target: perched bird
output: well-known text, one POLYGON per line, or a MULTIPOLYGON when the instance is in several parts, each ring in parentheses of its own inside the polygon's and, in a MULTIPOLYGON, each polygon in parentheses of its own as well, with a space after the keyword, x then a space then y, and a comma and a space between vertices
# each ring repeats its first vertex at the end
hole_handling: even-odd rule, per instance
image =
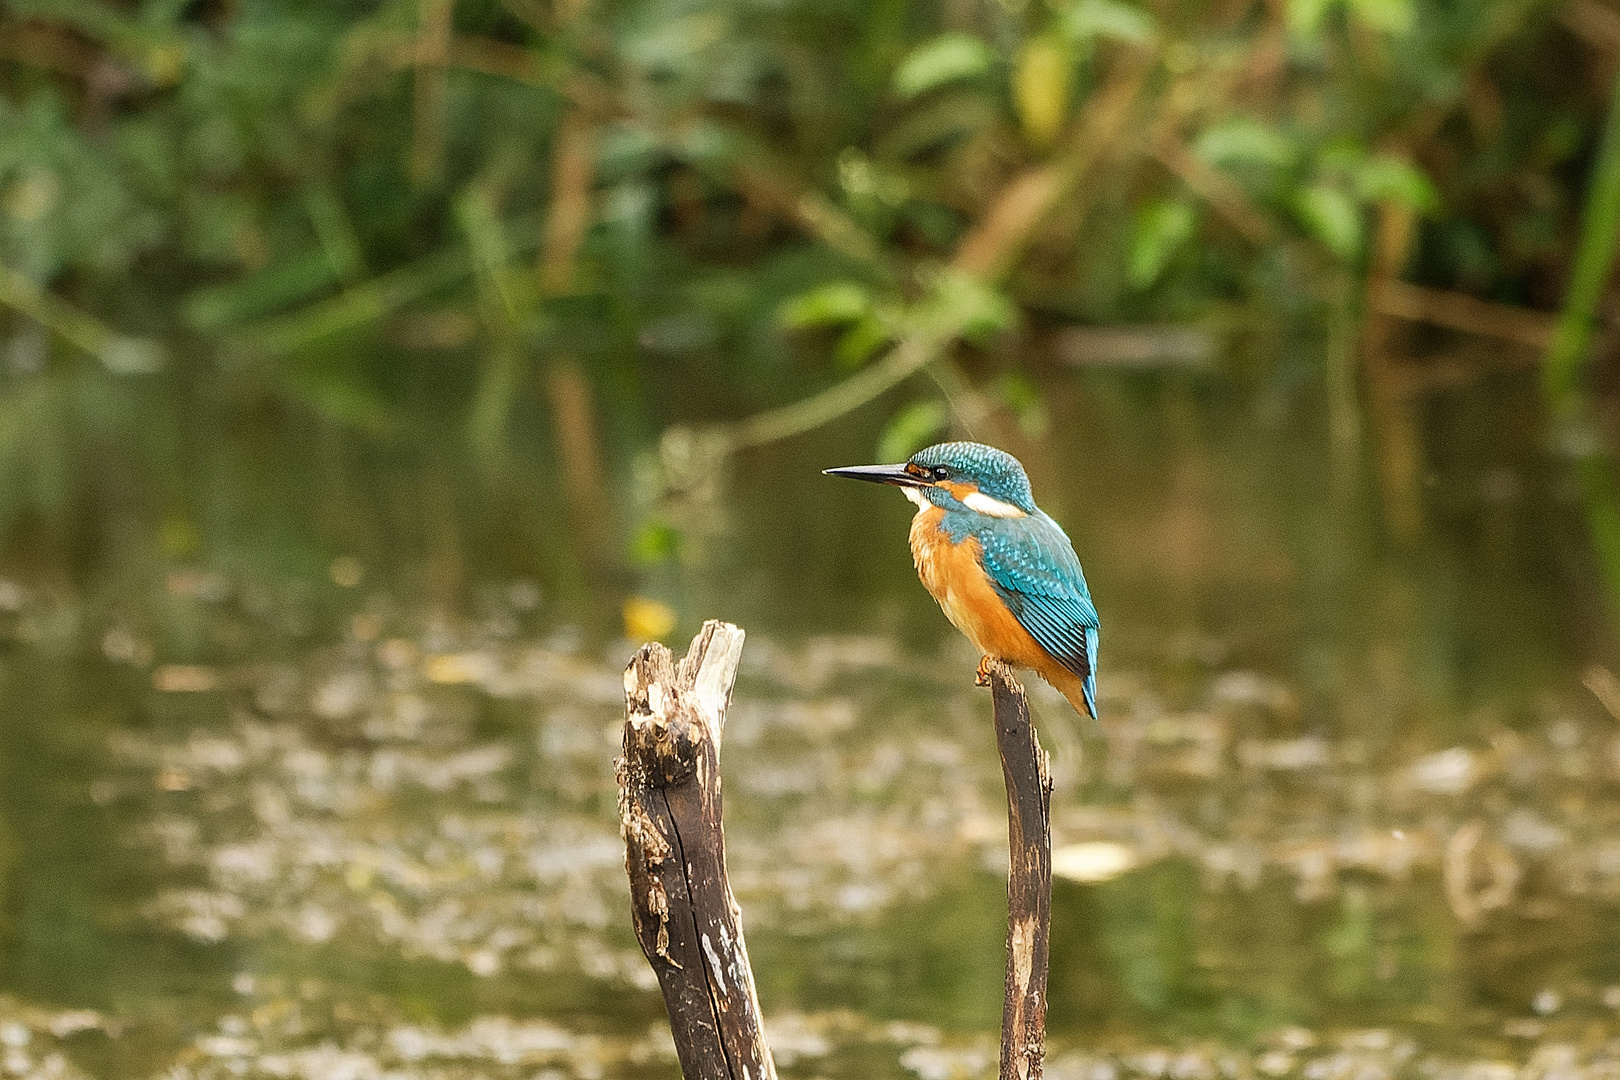
POLYGON ((973 442, 950 442, 924 448, 903 464, 826 469, 825 474, 898 486, 918 508, 910 529, 910 545, 920 578, 950 620, 984 655, 979 668, 980 683, 987 680, 986 664, 994 657, 1034 671, 1064 694, 1078 712, 1096 719, 1095 690, 1099 621, 1077 556, 1065 532, 1035 504, 1025 470, 1015 457, 998 449, 973 442))

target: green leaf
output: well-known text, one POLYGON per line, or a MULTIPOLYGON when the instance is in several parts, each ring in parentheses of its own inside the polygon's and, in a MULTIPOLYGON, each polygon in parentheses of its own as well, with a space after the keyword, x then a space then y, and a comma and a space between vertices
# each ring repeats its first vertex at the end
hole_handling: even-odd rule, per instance
POLYGON ((104 342, 98 356, 105 368, 114 375, 129 375, 150 374, 162 369, 165 363, 166 357, 163 347, 157 342, 150 339, 120 335, 113 335, 104 342))
POLYGON ((202 288, 190 294, 183 303, 182 310, 187 323, 194 329, 206 333, 215 332, 251 319, 266 317, 327 290, 338 282, 332 261, 325 251, 313 251, 290 257, 242 278, 202 288))
POLYGON ((856 367, 864 362, 893 337, 883 321, 875 316, 868 316, 859 320, 840 338, 835 349, 835 358, 843 367, 856 367))
POLYGON ((1157 33, 1157 26, 1152 16, 1138 7, 1115 0, 1080 0, 1063 15, 1062 28, 1072 39, 1109 38, 1135 43, 1144 43, 1151 40, 1157 33))
POLYGON ((1435 212, 1440 202, 1439 195, 1426 175, 1409 161, 1389 155, 1374 155, 1359 164, 1354 171, 1357 196, 1364 201, 1374 203, 1391 202, 1424 214, 1435 212))
MULTIPOLYGON (((727 14, 711 10, 683 14, 635 27, 622 38, 618 51, 630 62, 653 73, 672 75, 689 75, 700 69, 718 47, 722 46, 731 28, 727 14)), ((649 5, 653 19, 662 14, 673 14, 673 6, 649 5)))
POLYGON ((632 539, 629 553, 632 560, 640 565, 654 565, 672 560, 679 554, 682 538, 680 532, 668 522, 658 519, 652 519, 643 523, 632 539))
POLYGON ((994 52, 979 38, 960 32, 950 32, 937 37, 913 50, 900 62, 893 79, 895 90, 901 97, 910 99, 942 85, 981 74, 989 69, 994 59, 994 52))
POLYGON ((933 282, 932 294, 914 310, 913 315, 922 326, 944 329, 970 339, 990 334, 1013 325, 1017 319, 1017 308, 1003 293, 977 277, 947 268, 937 274, 933 282))
POLYGON ((1343 4, 1345 0, 1286 0, 1285 22, 1288 29, 1295 37, 1307 38, 1314 37, 1319 31, 1329 12, 1334 8, 1343 4))
POLYGON ((1359 253, 1362 239, 1362 224, 1360 210, 1357 204, 1347 193, 1336 187, 1318 184, 1305 188, 1298 193, 1294 201, 1295 215, 1310 234, 1342 260, 1352 261, 1359 253))
POLYGON ((938 399, 926 399, 910 403, 901 409, 886 425, 878 443, 877 456, 880 461, 889 462, 904 461, 918 450, 931 443, 945 428, 948 421, 948 412, 944 403, 938 399))
POLYGON ((1237 117, 1214 124, 1199 135, 1194 148, 1199 158, 1213 165, 1238 164, 1255 164, 1283 168, 1292 165, 1299 155, 1295 144, 1274 128, 1250 118, 1237 117))
POLYGON ((777 320, 783 326, 790 329, 803 329, 847 324, 861 319, 869 314, 872 306, 870 296, 865 286, 853 281, 835 281, 785 300, 778 309, 777 320))
POLYGON ((1158 281, 1173 256, 1192 236, 1196 226, 1196 212, 1189 203, 1179 200, 1161 200, 1145 207, 1138 215, 1130 255, 1127 277, 1132 288, 1140 291, 1148 288, 1158 281))
POLYGON ((1412 0, 1349 0, 1349 7, 1354 16, 1361 22, 1372 29, 1393 35, 1401 35, 1410 31, 1414 20, 1414 14, 1412 0))

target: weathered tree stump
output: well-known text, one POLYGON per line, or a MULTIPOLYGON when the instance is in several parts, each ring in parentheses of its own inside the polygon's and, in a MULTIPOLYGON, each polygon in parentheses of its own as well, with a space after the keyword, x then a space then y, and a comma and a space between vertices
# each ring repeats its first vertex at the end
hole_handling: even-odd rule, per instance
POLYGON ((708 620, 678 666, 665 646, 649 643, 638 652, 625 672, 626 714, 621 757, 617 764, 621 826, 626 844, 634 927, 642 948, 660 983, 685 1080, 775 1080, 774 1065, 765 1039, 754 981, 743 937, 740 911, 730 890, 725 864, 719 756, 725 716, 745 634, 734 625, 708 620))
MULTIPOLYGON (((621 824, 626 843, 634 925, 641 947, 658 976, 685 1080, 775 1080, 739 915, 727 878, 722 827, 719 756, 725 714, 745 634, 735 626, 709 620, 678 666, 662 644, 644 645, 625 671, 626 709, 622 756, 617 763, 621 824)), ((1048 757, 1039 745, 1024 690, 1007 664, 986 664, 1008 799, 1010 848, 1008 937, 1000 1080, 1038 1080, 1042 1075, 1047 997, 1051 884, 1050 799, 1052 788, 1048 757)))
POLYGON ((1051 780, 1048 755, 1040 746, 1030 715, 1026 693, 1008 665, 994 660, 986 666, 992 691, 994 722, 1008 799, 1010 855, 1008 890, 1008 936, 1000 1067, 1000 1080, 1039 1080, 1042 1074, 1047 996, 1052 880, 1050 825, 1051 780))

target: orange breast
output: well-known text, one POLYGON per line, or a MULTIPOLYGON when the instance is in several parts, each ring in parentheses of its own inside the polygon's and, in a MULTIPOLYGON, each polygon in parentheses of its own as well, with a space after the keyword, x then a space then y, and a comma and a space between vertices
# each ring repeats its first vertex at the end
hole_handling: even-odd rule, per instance
POLYGON ((935 506, 915 515, 910 530, 910 545, 921 580, 953 624, 983 653, 1038 670, 1053 665, 1050 656, 1015 619, 995 590, 982 566, 982 548, 972 536, 955 545, 939 525, 945 511, 935 506))

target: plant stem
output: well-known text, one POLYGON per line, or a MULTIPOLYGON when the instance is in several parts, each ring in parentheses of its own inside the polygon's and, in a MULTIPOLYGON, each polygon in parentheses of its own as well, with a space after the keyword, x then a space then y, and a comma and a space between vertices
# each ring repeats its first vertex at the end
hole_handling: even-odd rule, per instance
POLYGON ((1597 309, 1620 239, 1620 79, 1617 75, 1584 210, 1569 291, 1544 363, 1542 385, 1554 433, 1554 444, 1572 459, 1593 551, 1605 589, 1611 627, 1620 630, 1620 498, 1614 466, 1591 415, 1590 396, 1580 381, 1590 352, 1597 309))
POLYGON ((1597 306, 1620 239, 1620 76, 1617 76, 1584 210, 1570 287, 1543 368, 1543 389, 1547 401, 1557 414, 1581 408, 1585 396, 1579 391, 1578 380, 1588 356, 1597 306))

